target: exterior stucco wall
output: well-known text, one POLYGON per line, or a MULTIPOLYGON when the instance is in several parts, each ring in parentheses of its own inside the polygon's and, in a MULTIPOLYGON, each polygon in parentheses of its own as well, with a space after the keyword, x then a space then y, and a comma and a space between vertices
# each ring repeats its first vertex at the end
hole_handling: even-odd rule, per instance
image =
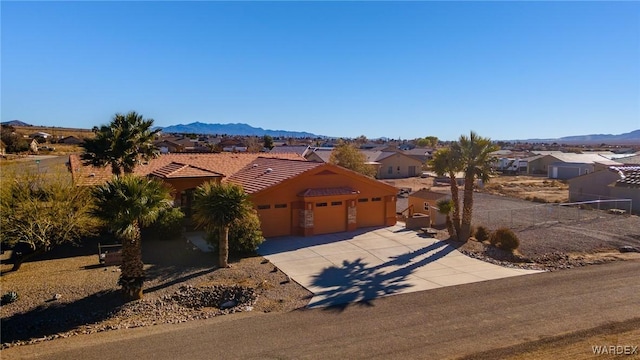
POLYGON ((377 161, 381 163, 377 173, 377 178, 381 179, 400 178, 406 178, 420 175, 422 168, 422 162, 418 160, 402 154, 394 154, 384 159, 377 161), (410 173, 410 167, 414 167, 414 173, 410 173))

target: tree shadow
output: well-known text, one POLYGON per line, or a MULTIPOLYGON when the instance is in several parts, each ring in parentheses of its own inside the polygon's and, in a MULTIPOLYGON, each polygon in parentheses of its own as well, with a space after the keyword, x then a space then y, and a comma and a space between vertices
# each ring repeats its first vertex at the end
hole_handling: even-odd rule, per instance
POLYGON ((456 249, 445 242, 437 242, 423 248, 393 257, 388 261, 378 265, 370 266, 360 258, 353 261, 344 260, 341 267, 333 266, 326 268, 319 274, 315 276, 312 282, 312 286, 322 289, 313 291, 320 299, 311 305, 315 307, 325 307, 325 310, 341 312, 352 304, 363 306, 373 306, 371 300, 380 297, 395 294, 412 286, 406 279, 417 269, 438 260, 456 249))
MULTIPOLYGON (((52 300, 27 312, 16 314, 7 318, 3 318, 0 324, 3 343, 40 338, 66 332, 71 331, 83 325, 99 322, 108 318, 112 312, 125 303, 121 292, 117 290, 110 290, 96 293, 71 303, 63 303, 52 300)), ((12 306, 8 304, 3 306, 12 306)))

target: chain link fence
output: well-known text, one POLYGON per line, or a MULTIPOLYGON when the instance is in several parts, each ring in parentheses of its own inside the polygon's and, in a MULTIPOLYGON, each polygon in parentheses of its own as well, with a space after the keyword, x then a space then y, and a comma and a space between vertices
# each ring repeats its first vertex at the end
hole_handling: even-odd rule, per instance
POLYGON ((623 214, 630 214, 632 210, 632 199, 614 199, 612 200, 596 200, 572 203, 556 204, 542 204, 518 208, 487 210, 476 211, 473 215, 473 221, 474 225, 481 225, 491 229, 495 229, 505 227, 515 230, 519 230, 539 226, 547 226, 560 223, 567 224, 598 219, 623 214))

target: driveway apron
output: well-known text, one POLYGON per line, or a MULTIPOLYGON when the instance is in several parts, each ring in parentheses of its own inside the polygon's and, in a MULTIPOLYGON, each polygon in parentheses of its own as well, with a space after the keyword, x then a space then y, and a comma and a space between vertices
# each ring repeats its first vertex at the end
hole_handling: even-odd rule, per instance
POLYGON ((542 271, 503 267, 465 256, 447 243, 436 239, 423 237, 415 232, 397 225, 392 227, 361 229, 356 231, 307 237, 288 237, 270 238, 261 245, 258 252, 291 278, 314 294, 307 307, 323 307, 358 302, 363 302, 383 296, 427 290, 442 287, 537 273, 542 271))

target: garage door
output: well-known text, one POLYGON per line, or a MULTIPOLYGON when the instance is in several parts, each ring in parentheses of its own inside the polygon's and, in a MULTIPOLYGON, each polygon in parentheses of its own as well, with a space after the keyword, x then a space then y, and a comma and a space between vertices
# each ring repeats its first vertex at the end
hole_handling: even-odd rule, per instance
POLYGON ((385 207, 383 199, 380 197, 374 197, 372 198, 359 198, 357 204, 357 228, 376 226, 385 226, 385 207))
POLYGON ((316 202, 314 212, 314 234, 321 234, 341 232, 346 231, 347 227, 346 205, 345 201, 324 201, 320 202, 316 202))
POLYGON ((274 204, 270 205, 259 205, 257 210, 261 223, 262 232, 264 237, 270 237, 291 235, 291 209, 289 204, 274 204))

